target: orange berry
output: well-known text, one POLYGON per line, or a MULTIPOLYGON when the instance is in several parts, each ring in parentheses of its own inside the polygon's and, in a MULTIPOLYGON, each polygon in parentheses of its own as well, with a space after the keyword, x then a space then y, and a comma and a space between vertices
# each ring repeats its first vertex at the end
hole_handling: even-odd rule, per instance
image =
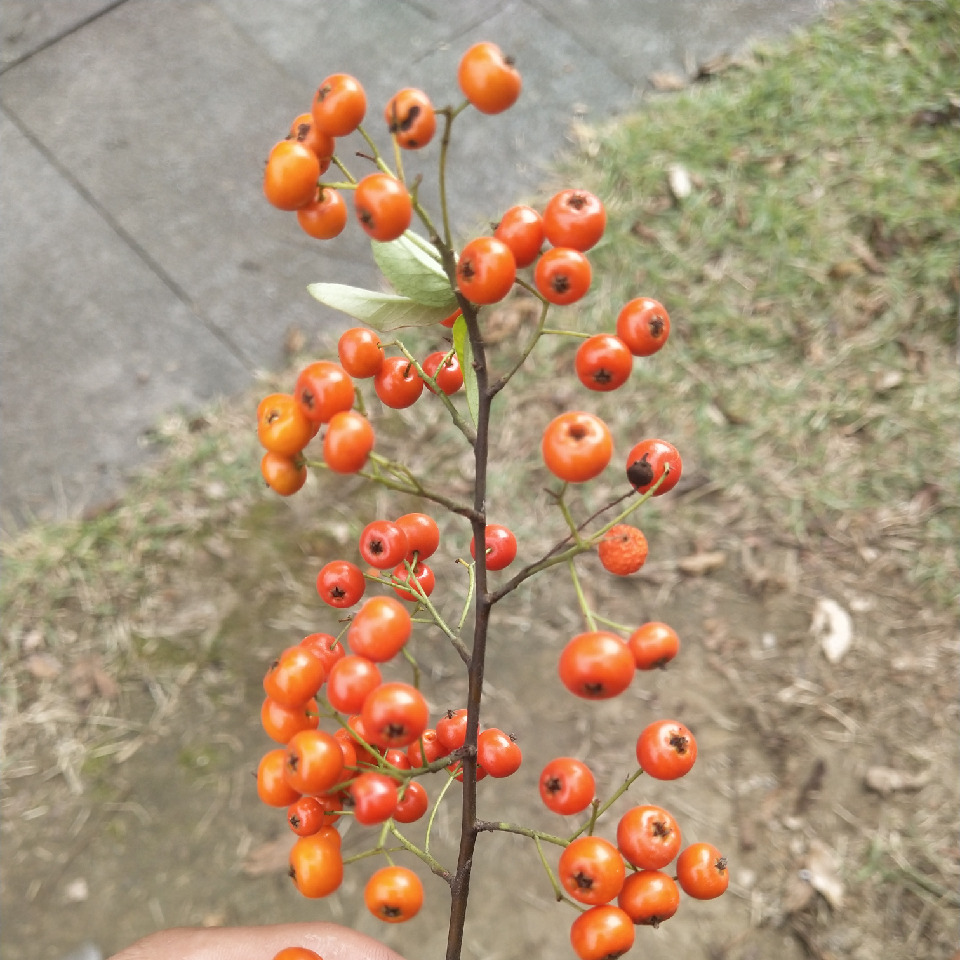
POLYGON ((643 533, 638 529, 625 524, 619 524, 610 529, 598 545, 598 552, 601 563, 606 570, 619 576, 627 576, 639 570, 646 561, 648 553, 648 543, 643 533))

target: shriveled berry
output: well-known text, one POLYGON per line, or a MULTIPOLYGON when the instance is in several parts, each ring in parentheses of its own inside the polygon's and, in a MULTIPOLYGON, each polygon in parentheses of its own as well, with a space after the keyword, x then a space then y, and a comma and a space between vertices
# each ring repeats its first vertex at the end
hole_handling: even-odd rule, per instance
POLYGON ((606 570, 620 576, 627 576, 639 570, 646 561, 648 553, 648 543, 643 533, 638 529, 625 524, 618 524, 610 529, 598 545, 598 552, 601 563, 606 570))

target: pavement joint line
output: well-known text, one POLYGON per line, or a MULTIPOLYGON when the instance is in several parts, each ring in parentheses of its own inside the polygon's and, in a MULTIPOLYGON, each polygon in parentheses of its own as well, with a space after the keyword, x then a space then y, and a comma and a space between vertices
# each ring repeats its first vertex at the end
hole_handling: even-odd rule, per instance
POLYGON ((0 67, 0 75, 28 61, 38 54, 48 49, 67 37, 75 33, 124 4, 129 0, 113 0, 113 2, 46 40, 35 48, 25 53, 17 59, 0 67))
MULTIPOLYGON (((504 9, 505 3, 501 0, 483 14, 465 21, 459 26, 451 30, 444 38, 444 44, 449 45, 498 15, 504 9)), ((412 63, 421 63, 436 52, 436 47, 425 50, 423 54, 413 59, 412 63)), ((431 16, 416 4, 405 0, 411 7, 427 17, 431 16)))
MULTIPOLYGON (((599 51, 592 48, 589 44, 584 42, 578 34, 569 30, 562 18, 558 18, 551 10, 549 3, 541 3, 536 0, 522 0, 526 5, 534 10, 554 27, 564 33, 578 46, 592 58, 601 62, 616 76, 632 87, 637 88, 636 79, 617 65, 616 58, 607 58, 599 51)), ((633 103, 633 109, 639 109, 639 103, 633 103)))
POLYGON ((118 236, 128 247, 155 275, 191 313, 228 351, 250 373, 255 371, 256 365, 240 346, 199 311, 192 299, 177 282, 109 212, 72 173, 31 131, 8 103, 0 103, 0 109, 34 147, 118 236))

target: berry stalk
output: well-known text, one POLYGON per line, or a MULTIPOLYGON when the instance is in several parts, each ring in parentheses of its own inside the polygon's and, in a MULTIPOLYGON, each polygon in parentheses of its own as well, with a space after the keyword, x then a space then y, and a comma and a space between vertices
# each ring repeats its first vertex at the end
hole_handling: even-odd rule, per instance
MULTIPOLYGON (((461 820, 461 840, 456 871, 451 886, 451 905, 446 960, 460 960, 473 860, 478 832, 476 795, 477 773, 476 745, 478 733, 490 612, 493 602, 487 590, 487 565, 485 551, 478 549, 475 566, 475 583, 476 597, 473 644, 468 669, 467 726, 465 743, 472 748, 463 761, 463 782, 461 820)), ((479 399, 475 447, 474 511, 471 521, 475 542, 480 545, 485 542, 486 520, 486 489, 491 398, 489 394, 485 347, 479 327, 476 308, 464 299, 460 299, 471 342, 479 399)), ((447 249, 444 259, 449 272, 453 270, 453 257, 447 249)))

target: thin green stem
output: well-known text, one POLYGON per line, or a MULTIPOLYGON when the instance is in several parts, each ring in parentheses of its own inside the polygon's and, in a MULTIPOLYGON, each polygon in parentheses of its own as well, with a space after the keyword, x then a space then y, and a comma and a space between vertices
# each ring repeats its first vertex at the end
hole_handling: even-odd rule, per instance
POLYGON ((370 136, 361 123, 357 128, 357 130, 365 140, 372 152, 372 159, 381 171, 399 179, 389 166, 383 159, 375 142, 370 136))
POLYGON ((416 594, 420 603, 431 616, 433 621, 447 637, 467 666, 470 661, 470 654, 459 635, 445 621, 424 591, 422 587, 413 574, 413 569, 409 561, 404 561, 410 577, 403 585, 416 594))
POLYGON ((378 839, 377 848, 382 852, 383 852, 389 864, 393 866, 393 861, 389 853, 386 849, 385 845, 391 822, 389 818, 383 824, 378 839))
POLYGON ((591 829, 596 822, 629 788, 644 772, 641 767, 635 772, 627 777, 621 786, 602 806, 594 809, 589 820, 570 836, 566 842, 571 842, 589 829, 591 829))
POLYGON ((495 591, 489 594, 490 603, 495 603, 514 590, 524 581, 544 570, 565 562, 581 553, 585 552, 592 547, 585 544, 581 546, 575 545, 571 546, 561 553, 549 554, 537 561, 526 566, 505 584, 495 591))
POLYGON ((404 849, 415 855, 425 863, 433 873, 451 883, 453 878, 451 874, 434 857, 424 850, 422 850, 406 838, 398 829, 392 820, 388 821, 391 833, 404 849))
POLYGON ((534 285, 519 277, 517 277, 514 282, 518 286, 525 290, 546 305, 549 303, 534 285))
POLYGON ((351 180, 349 181, 339 181, 329 182, 323 181, 319 182, 318 187, 321 189, 346 190, 352 190, 356 189, 356 181, 351 180))
POLYGON ((553 328, 545 328, 541 332, 546 335, 553 335, 578 338, 586 339, 593 335, 592 333, 553 328))
MULTIPOLYGON (((539 560, 523 568, 488 598, 494 604, 516 589, 524 581, 548 568, 567 561, 568 559, 593 548, 594 544, 615 525, 620 522, 640 507, 655 493, 664 480, 666 472, 649 491, 635 499, 633 503, 612 520, 607 523, 587 541, 567 547, 574 536, 570 535, 557 543, 539 560)), ((597 511, 577 526, 578 534, 589 523, 625 499, 634 496, 634 490, 615 499, 597 511)))
POLYGON ((588 821, 585 832, 588 836, 593 834, 599 815, 599 810, 600 804, 599 800, 595 798, 591 803, 591 815, 588 821))
POLYGON ((402 158, 402 153, 398 139, 395 133, 391 137, 393 146, 394 160, 398 179, 405 185, 405 177, 402 158))
POLYGON ((405 644, 400 650, 403 656, 411 666, 413 674, 412 681, 412 686, 419 690, 421 679, 421 671, 417 662, 413 655, 408 649, 405 644))
POLYGON ((461 759, 469 752, 466 748, 459 748, 445 756, 420 766, 407 769, 400 771, 396 774, 390 773, 400 779, 412 779, 447 768, 461 759))
POLYGON ((598 622, 617 630, 628 633, 632 633, 636 628, 632 626, 625 625, 619 622, 612 620, 594 612, 594 617, 598 622))
POLYGON ((466 100, 456 108, 447 107, 440 111, 444 118, 444 127, 441 140, 438 168, 438 181, 443 229, 442 241, 446 248, 450 249, 452 244, 452 236, 450 226, 446 182, 446 166, 450 141, 452 124, 456 117, 470 104, 466 100))
POLYGON ((358 412, 365 417, 368 417, 366 405, 363 396, 362 391, 358 389, 355 390, 354 400, 355 406, 358 412))
MULTIPOLYGON (((403 481, 381 474, 380 469, 390 469, 396 476, 399 471, 398 465, 372 452, 369 458, 375 470, 359 471, 358 475, 389 489, 419 497, 439 504, 454 513, 470 519, 474 516, 475 510, 466 504, 460 503, 426 486, 408 470, 402 470, 403 481)), ((307 461, 309 466, 323 467, 327 466, 321 461, 307 461)))
POLYGON ((490 388, 490 396, 492 397, 499 393, 522 367, 534 349, 544 329, 550 306, 549 302, 544 300, 536 329, 517 360, 512 367, 495 382, 490 388))
POLYGON ((416 195, 411 194, 411 199, 414 211, 426 229, 430 237, 436 240, 437 244, 441 242, 438 232, 431 217, 416 195))
POLYGON ((565 500, 565 494, 568 486, 565 482, 559 494, 556 498, 557 505, 561 512, 570 531, 570 536, 578 546, 583 546, 583 541, 579 533, 578 527, 571 514, 568 506, 565 500))
POLYGON ((405 848, 401 846, 396 847, 382 847, 372 848, 350 856, 343 859, 343 864, 346 865, 357 862, 370 857, 382 854, 386 854, 402 852, 405 848))
POLYGON ((357 180, 350 172, 341 160, 336 156, 332 156, 332 162, 341 172, 349 183, 350 187, 355 187, 357 180))
POLYGON ((503 821, 477 821, 475 829, 479 832, 504 832, 516 834, 564 847, 568 845, 570 841, 561 837, 531 828, 503 821))
POLYGON ((475 568, 473 563, 469 563, 459 558, 455 561, 466 567, 468 572, 468 589, 462 613, 458 625, 458 634, 462 632, 473 601, 475 590, 475 568))
MULTIPOLYGON (((421 379, 432 384, 436 389, 437 395, 446 408, 454 424, 465 437, 472 446, 476 441, 476 433, 472 426, 465 421, 446 393, 437 387, 436 378, 426 374, 421 365, 407 348, 397 340, 397 346, 403 354, 414 367, 421 379)), ((451 354, 456 351, 450 350, 451 354)))
POLYGON ((584 616, 587 626, 590 631, 596 631, 597 627, 588 603, 582 589, 580 581, 575 568, 574 558, 571 557, 568 561, 568 567, 581 610, 584 616))
POLYGON ((547 874, 555 895, 557 902, 563 901, 564 896, 564 892, 545 856, 541 840, 539 836, 534 838, 540 860, 547 874))
POLYGON ((427 822, 425 836, 425 851, 429 852, 432 835, 432 829, 437 813, 444 798, 447 792, 456 779, 455 773, 449 772, 447 781, 441 789, 433 805, 427 822))

